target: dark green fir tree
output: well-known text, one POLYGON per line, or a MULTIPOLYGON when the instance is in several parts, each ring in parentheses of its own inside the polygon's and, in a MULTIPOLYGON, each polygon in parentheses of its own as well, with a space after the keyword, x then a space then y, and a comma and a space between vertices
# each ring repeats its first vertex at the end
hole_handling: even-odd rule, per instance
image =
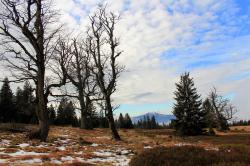
POLYGON ((15 114, 15 110, 13 104, 14 106, 13 99, 13 95, 12 91, 10 87, 8 78, 5 78, 3 82, 2 89, 1 87, 0 94, 0 121, 5 122, 9 122, 14 121, 15 114))
POLYGON ((175 84, 177 89, 174 94, 175 94, 175 98, 176 102, 174 106, 174 109, 173 114, 174 114, 176 118, 173 122, 174 127, 179 134, 184 135, 198 135, 203 133, 204 131, 204 127, 206 127, 205 119, 206 113, 201 108, 202 102, 196 88, 195 89, 193 78, 190 78, 190 77, 189 73, 183 73, 185 74, 181 75, 180 82, 175 84))

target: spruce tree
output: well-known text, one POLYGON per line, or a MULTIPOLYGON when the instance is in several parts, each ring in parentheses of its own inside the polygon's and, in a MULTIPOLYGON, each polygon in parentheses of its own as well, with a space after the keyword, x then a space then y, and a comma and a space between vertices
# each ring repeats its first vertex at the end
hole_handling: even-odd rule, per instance
POLYGON ((124 118, 121 112, 118 119, 118 128, 124 128, 124 124, 125 126, 124 122, 124 118))
POLYGON ((151 129, 156 129, 158 127, 158 123, 157 125, 156 120, 154 114, 151 118, 151 129))
POLYGON ((173 114, 175 115, 176 119, 173 121, 174 127, 179 134, 184 135, 198 135, 203 133, 203 129, 205 126, 205 113, 201 108, 202 102, 200 98, 200 94, 199 96, 196 89, 194 86, 193 78, 190 78, 189 73, 183 73, 185 74, 181 75, 180 82, 175 84, 177 89, 174 94, 175 94, 175 98, 176 102, 174 106, 174 109, 173 114))
POLYGON ((8 78, 6 77, 3 82, 2 89, 1 87, 0 94, 0 100, 1 98, 0 105, 0 120, 3 122, 10 122, 14 120, 15 110, 13 100, 13 95, 12 91, 10 87, 8 78))
POLYGON ((77 124, 78 119, 77 119, 74 106, 72 102, 67 100, 66 98, 63 98, 60 103, 58 108, 57 115, 56 123, 60 125, 69 125, 76 126, 77 124))
POLYGON ((125 124, 125 126, 123 126, 127 129, 129 129, 133 128, 133 124, 131 119, 128 113, 126 113, 124 118, 125 124))
POLYGON ((48 107, 48 111, 50 124, 54 124, 56 119, 56 115, 55 110, 52 104, 48 107))

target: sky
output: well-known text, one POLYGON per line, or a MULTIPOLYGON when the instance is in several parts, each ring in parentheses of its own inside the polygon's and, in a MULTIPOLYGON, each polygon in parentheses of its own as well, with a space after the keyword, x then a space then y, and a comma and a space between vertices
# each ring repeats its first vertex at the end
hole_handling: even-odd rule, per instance
POLYGON ((60 20, 66 27, 65 29, 69 31, 80 31, 84 32, 88 23, 88 15, 94 12, 98 3, 107 4, 107 9, 116 13, 120 13, 121 18, 116 27, 116 34, 121 40, 120 50, 124 50, 118 62, 126 67, 126 69, 119 79, 117 90, 113 97, 115 104, 120 106, 114 113, 128 113, 132 116, 143 114, 149 112, 157 112, 167 114, 172 114, 174 99, 175 83, 178 82, 180 75, 185 72, 189 72, 193 78, 199 93, 204 99, 213 87, 217 87, 218 93, 232 100, 232 102, 238 109, 237 117, 243 119, 250 118, 250 17, 250 0, 136 0, 54 0, 54 8, 59 10, 61 15, 60 20))

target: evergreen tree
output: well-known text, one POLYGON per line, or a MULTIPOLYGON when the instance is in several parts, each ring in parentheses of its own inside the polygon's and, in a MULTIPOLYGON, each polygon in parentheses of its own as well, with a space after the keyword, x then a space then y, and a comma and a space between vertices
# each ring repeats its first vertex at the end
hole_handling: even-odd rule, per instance
POLYGON ((179 134, 184 135, 196 135, 201 134, 203 133, 203 129, 205 126, 205 113, 201 108, 202 102, 200 98, 200 94, 199 96, 195 87, 194 88, 194 83, 192 78, 190 78, 189 73, 184 73, 181 77, 180 82, 176 83, 177 91, 174 93, 176 102, 174 106, 174 109, 173 114, 174 114, 176 118, 173 122, 175 128, 179 134))
POLYGON ((22 91, 18 86, 16 93, 15 99, 16 111, 16 121, 20 123, 38 123, 37 117, 35 109, 35 105, 34 102, 35 98, 33 94, 33 89, 31 85, 26 81, 22 91))
POLYGON ((77 119, 74 106, 72 102, 67 100, 66 98, 62 98, 62 99, 59 105, 57 113, 56 124, 63 125, 69 125, 76 126, 77 124, 78 119, 77 119))
POLYGON ((52 104, 48 107, 48 111, 50 124, 54 124, 56 119, 56 115, 55 110, 52 104))
POLYGON ((13 106, 14 105, 13 100, 13 94, 11 89, 10 88, 9 81, 7 77, 4 80, 2 87, 0 91, 0 97, 1 101, 0 102, 0 120, 3 122, 10 122, 14 120, 15 110, 13 106))
POLYGON ((128 129, 132 129, 133 128, 133 124, 131 119, 128 113, 125 114, 124 123, 125 124, 124 128, 128 129))
POLYGON ((125 126, 125 124, 124 121, 125 123, 124 118, 121 112, 118 119, 118 128, 124 128, 125 126))
POLYGON ((156 122, 155 117, 156 116, 152 116, 151 119, 151 123, 150 121, 151 125, 151 129, 156 129, 158 125, 156 122))

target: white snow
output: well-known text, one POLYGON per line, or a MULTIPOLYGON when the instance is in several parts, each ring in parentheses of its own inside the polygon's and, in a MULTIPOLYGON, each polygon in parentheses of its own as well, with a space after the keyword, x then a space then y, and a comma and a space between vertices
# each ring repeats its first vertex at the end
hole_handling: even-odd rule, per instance
POLYGON ((0 159, 0 164, 3 164, 7 162, 7 160, 5 159, 0 159))
POLYGON ((32 155, 36 156, 43 155, 48 155, 48 153, 42 153, 32 152, 28 152, 21 150, 18 151, 14 153, 8 153, 0 152, 0 154, 5 154, 10 156, 14 156, 12 157, 17 156, 21 156, 32 155))
POLYGON ((151 149, 153 147, 149 146, 144 146, 144 149, 151 149))
POLYGON ((205 149, 205 150, 210 151, 219 151, 219 148, 215 147, 208 147, 206 148, 205 149))
POLYGON ((107 150, 101 150, 99 151, 93 152, 95 155, 100 156, 111 156, 115 154, 107 150))
POLYGON ((53 164, 62 164, 62 162, 58 160, 54 159, 53 158, 50 162, 53 164))
POLYGON ((27 143, 23 143, 18 145, 16 145, 22 148, 27 147, 30 145, 27 143))
POLYGON ((81 151, 77 152, 74 153, 78 155, 80 155, 84 153, 81 151))
POLYGON ((38 158, 33 158, 35 159, 25 160, 20 161, 20 163, 32 164, 37 163, 42 163, 42 160, 38 158))
POLYGON ((94 143, 90 146, 95 147, 100 146, 98 144, 94 143))
POLYGON ((189 146, 193 144, 187 143, 177 143, 179 144, 175 144, 175 146, 180 146, 178 147, 185 146, 189 146))
POLYGON ((61 147, 55 147, 58 149, 62 151, 64 151, 66 148, 63 146, 59 146, 61 147))
POLYGON ((9 145, 11 141, 9 140, 3 139, 2 141, 1 139, 0 146, 5 146, 9 145))
POLYGON ((92 158, 87 160, 87 162, 93 163, 106 162, 110 162, 117 166, 127 166, 130 160, 129 156, 133 155, 130 150, 124 149, 119 149, 115 151, 109 150, 111 149, 107 149, 105 150, 101 150, 94 152, 93 153, 98 156, 94 158, 92 158), (119 154, 116 153, 120 152, 119 153, 119 154))
POLYGON ((58 139, 58 141, 65 144, 71 141, 71 139, 64 139, 66 140, 62 139, 58 139))
POLYGON ((64 161, 73 161, 75 159, 70 156, 65 156, 67 157, 61 157, 61 160, 64 161))

